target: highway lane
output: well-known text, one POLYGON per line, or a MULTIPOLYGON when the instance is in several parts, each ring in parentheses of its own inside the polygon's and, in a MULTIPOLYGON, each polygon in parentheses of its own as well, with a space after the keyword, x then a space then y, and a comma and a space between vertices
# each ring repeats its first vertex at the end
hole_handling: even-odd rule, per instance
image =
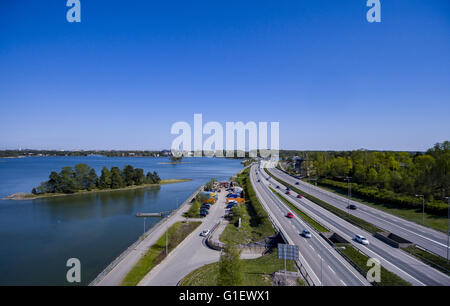
MULTIPOLYGON (((371 236, 371 234, 341 219, 332 213, 305 198, 301 199, 296 198, 297 194, 292 191, 290 197, 281 192, 281 194, 292 203, 309 215, 348 240, 356 247, 369 256, 374 258, 378 258, 384 267, 400 276, 415 285, 450 285, 450 278, 446 275, 432 268, 399 249, 394 248, 371 236), (366 236, 370 242, 370 246, 364 246, 351 240, 356 233, 366 236)), ((273 183, 280 186, 285 189, 284 185, 274 181, 273 183)), ((266 180, 262 180, 267 184, 270 184, 266 180)))
POLYGON ((328 286, 341 286, 348 285, 353 286, 370 285, 365 278, 361 275, 327 243, 307 224, 297 217, 291 219, 285 218, 288 210, 278 197, 271 192, 265 185, 257 183, 257 175, 255 174, 256 166, 253 166, 250 172, 250 176, 251 182, 259 199, 268 212, 278 223, 285 234, 289 236, 293 243, 299 246, 300 253, 311 270, 313 279, 320 284, 328 286), (309 239, 302 237, 300 234, 304 229, 308 229, 312 234, 314 238, 309 239))
POLYGON ((350 200, 346 198, 297 179, 275 168, 269 170, 272 174, 286 182, 294 186, 296 182, 300 183, 296 187, 340 209, 348 211, 347 207, 349 203, 356 205, 358 209, 349 211, 349 213, 355 216, 367 221, 384 230, 391 232, 408 240, 434 253, 446 258, 447 254, 447 235, 440 232, 406 220, 356 201, 350 200))

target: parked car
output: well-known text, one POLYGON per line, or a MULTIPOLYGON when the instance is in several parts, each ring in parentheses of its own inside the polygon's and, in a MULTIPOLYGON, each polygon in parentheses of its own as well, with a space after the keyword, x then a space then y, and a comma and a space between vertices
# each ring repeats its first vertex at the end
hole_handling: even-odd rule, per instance
POLYGON ((347 206, 348 209, 355 210, 357 209, 357 206, 353 204, 351 204, 347 206))
POLYGON ((200 236, 205 237, 211 232, 208 230, 203 230, 200 234, 200 236))
POLYGON ((200 212, 201 215, 203 213, 207 215, 209 214, 209 210, 207 209, 201 209, 200 212))
POLYGON ((290 212, 288 212, 286 216, 286 217, 290 219, 294 218, 294 215, 290 212))
POLYGON ((203 204, 201 208, 211 209, 209 208, 211 208, 211 204, 210 204, 204 203, 206 204, 203 204))
POLYGON ((312 237, 311 233, 307 230, 306 229, 304 230, 303 231, 301 235, 306 238, 310 238, 312 237))
POLYGON ((363 236, 356 234, 354 238, 355 240, 356 241, 364 245, 368 245, 369 243, 369 241, 363 236))
POLYGON ((207 209, 206 211, 204 210, 202 211, 200 211, 199 215, 202 217, 206 217, 208 213, 207 209))
POLYGON ((303 196, 299 194, 298 193, 297 198, 302 199, 303 197, 303 196))
POLYGON ((286 191, 285 194, 290 195, 290 191, 286 191))

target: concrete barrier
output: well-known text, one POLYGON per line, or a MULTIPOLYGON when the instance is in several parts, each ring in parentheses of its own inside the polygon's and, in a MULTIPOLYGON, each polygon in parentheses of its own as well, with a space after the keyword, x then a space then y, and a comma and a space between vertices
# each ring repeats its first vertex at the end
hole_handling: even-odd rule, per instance
POLYGON ((380 240, 396 248, 405 248, 409 246, 413 245, 413 243, 399 236, 389 232, 377 232, 374 236, 380 240))

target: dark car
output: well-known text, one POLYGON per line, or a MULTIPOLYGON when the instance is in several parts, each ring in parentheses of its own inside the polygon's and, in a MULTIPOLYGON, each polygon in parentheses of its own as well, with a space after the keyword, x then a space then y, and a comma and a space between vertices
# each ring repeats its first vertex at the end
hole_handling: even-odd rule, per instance
POLYGON ((290 188, 288 187, 286 187, 286 190, 290 190, 290 188))
POLYGON ((202 217, 206 217, 208 213, 206 212, 208 211, 200 211, 199 215, 202 217))
POLYGON ((290 191, 286 191, 286 193, 284 194, 290 195, 290 191))
POLYGON ((208 215, 209 213, 210 212, 206 209, 201 209, 200 211, 200 215, 204 215, 202 214, 208 215))
POLYGON ((295 185, 299 185, 299 182, 296 182, 295 185))
POLYGON ((259 178, 257 182, 261 182, 259 178))
POLYGON ((210 209, 211 208, 211 204, 204 204, 203 203, 202 208, 210 209))
POLYGON ((350 204, 351 205, 347 206, 348 209, 355 210, 357 209, 356 205, 350 204))
POLYGON ((281 187, 277 185, 276 188, 279 189, 281 187))

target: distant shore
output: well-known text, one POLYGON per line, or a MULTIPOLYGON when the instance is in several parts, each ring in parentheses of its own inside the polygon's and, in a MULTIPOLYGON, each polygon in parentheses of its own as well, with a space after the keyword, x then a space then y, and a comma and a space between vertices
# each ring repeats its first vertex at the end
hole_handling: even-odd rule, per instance
POLYGON ((195 162, 160 162, 162 163, 157 163, 161 165, 172 164, 191 164, 195 162))
POLYGON ((55 197, 76 195, 93 193, 110 192, 118 191, 131 190, 155 186, 192 181, 192 179, 164 179, 158 184, 151 184, 135 185, 121 188, 113 189, 94 189, 89 191, 85 190, 72 193, 68 194, 64 193, 49 193, 45 194, 35 195, 31 193, 16 193, 9 196, 3 198, 2 200, 32 200, 42 198, 55 197))

